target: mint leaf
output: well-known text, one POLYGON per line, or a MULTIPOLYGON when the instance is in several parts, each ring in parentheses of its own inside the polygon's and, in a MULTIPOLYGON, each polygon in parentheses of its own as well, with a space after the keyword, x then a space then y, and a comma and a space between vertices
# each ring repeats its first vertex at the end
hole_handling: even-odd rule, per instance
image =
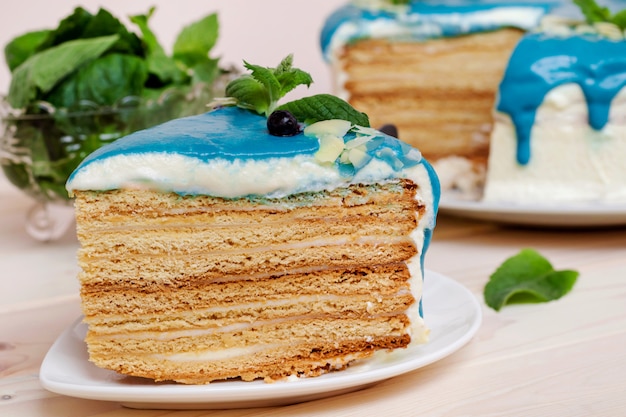
POLYGON ((208 85, 212 84, 220 75, 219 59, 213 59, 208 57, 203 60, 198 62, 190 68, 192 71, 192 79, 194 84, 202 82, 208 85))
POLYGON ((264 86, 250 75, 244 75, 230 82, 227 86, 225 92, 226 96, 236 98, 238 106, 262 114, 266 112, 270 105, 269 94, 264 86))
POLYGON ((626 29, 626 10, 622 10, 614 15, 612 19, 612 22, 616 25, 622 30, 626 29))
POLYGON ((258 65, 251 64, 244 61, 245 68, 251 71, 251 74, 242 76, 238 79, 232 81, 226 88, 226 96, 235 98, 238 101, 237 106, 255 111, 260 114, 264 114, 267 118, 276 108, 279 100, 296 87, 303 84, 309 86, 312 82, 311 76, 307 73, 303 71, 292 67, 293 55, 287 55, 276 68, 263 67, 258 65), (243 78, 246 81, 239 81, 243 78))
POLYGON ((72 14, 61 21, 58 27, 50 32, 47 38, 40 46, 38 50, 41 51, 68 41, 79 39, 87 39, 113 35, 118 35, 118 42, 110 49, 116 52, 134 54, 142 56, 144 52, 142 43, 137 35, 127 30, 123 24, 109 12, 101 8, 95 16, 81 7, 77 7, 72 14))
POLYGON ((173 58, 177 63, 181 63, 190 70, 193 83, 204 83, 208 85, 212 84, 219 75, 219 60, 210 57, 209 53, 216 43, 218 38, 219 30, 219 24, 217 14, 213 13, 185 27, 178 36, 175 42, 173 58))
POLYGON ((611 14, 608 8, 599 6, 594 0, 572 0, 577 5, 578 5, 586 19, 588 23, 601 22, 605 22, 610 21, 611 14))
POLYGON ((280 83, 276 77, 273 70, 270 68, 250 64, 244 61, 244 66, 251 71, 252 78, 261 84, 265 89, 268 95, 267 100, 269 103, 269 107, 264 111, 267 117, 274 109, 277 102, 282 96, 281 91, 282 91, 280 83))
POLYGON ((185 27, 176 38, 173 49, 173 56, 177 61, 181 61, 188 67, 193 67, 198 64, 206 62, 210 51, 214 46, 217 41, 219 27, 217 14, 213 13, 185 27))
POLYGON ((82 67, 58 85, 47 98, 49 102, 58 108, 72 108, 79 105, 80 101, 87 100, 102 106, 111 106, 120 98, 129 94, 138 96, 142 93, 143 87, 148 75, 145 62, 138 57, 124 54, 109 54, 82 67))
POLYGON ((139 27, 147 50, 146 59, 149 74, 152 74, 160 81, 161 85, 176 84, 183 84, 188 77, 176 64, 173 58, 168 57, 164 49, 158 40, 156 36, 149 26, 149 21, 155 10, 152 6, 146 15, 136 15, 130 17, 130 21, 139 27))
POLYGON ((294 69, 287 73, 280 74, 276 76, 281 86, 281 97, 282 97, 300 85, 305 85, 308 87, 313 83, 311 76, 306 72, 302 71, 298 69, 294 69))
POLYGON ((150 28, 148 23, 155 11, 155 7, 151 7, 146 15, 138 15, 130 16, 129 18, 131 22, 138 26, 140 30, 143 37, 143 40, 149 53, 155 53, 159 52, 165 54, 164 50, 153 31, 150 28))
POLYGON ((497 311, 509 303, 530 302, 537 303, 555 300, 566 294, 573 288, 579 273, 571 270, 556 271, 547 259, 532 249, 524 249, 516 255, 507 259, 490 277, 489 281, 484 289, 484 297, 487 305, 497 311))
POLYGON ((281 87, 281 98, 299 85, 306 85, 308 88, 313 81, 309 73, 292 67, 293 55, 290 54, 283 60, 275 70, 274 73, 281 87))
POLYGON ((311 124, 323 120, 340 119, 349 121, 354 124, 366 127, 370 127, 368 116, 364 113, 358 111, 345 101, 335 96, 327 94, 320 94, 303 98, 285 104, 278 107, 277 110, 286 110, 293 114, 296 119, 307 124, 311 124))
POLYGON ((97 14, 90 19, 80 38, 85 39, 94 38, 112 35, 118 35, 119 39, 110 50, 111 52, 143 56, 145 52, 144 46, 138 36, 134 33, 129 31, 120 20, 115 17, 107 10, 100 8, 97 14))
POLYGON ((47 37, 50 31, 48 30, 41 30, 27 33, 17 37, 10 41, 5 47, 4 51, 5 59, 10 71, 12 71, 27 59, 36 53, 40 45, 47 37))
POLYGON ((58 82, 84 64, 97 58, 106 51, 119 39, 118 35, 69 41, 33 55, 15 69, 9 89, 8 101, 15 108, 22 108, 35 98, 38 89, 45 93, 50 91, 58 82))
POLYGON ((40 45, 39 50, 40 51, 59 45, 70 40, 80 39, 85 29, 93 17, 93 15, 82 7, 76 7, 72 14, 62 19, 57 28, 51 31, 50 32, 46 40, 40 45))
POLYGON ((286 57, 285 57, 275 69, 274 71, 276 75, 280 75, 282 74, 289 73, 293 68, 293 54, 290 54, 286 57))
POLYGON ((578 5, 587 22, 591 24, 598 22, 606 22, 616 24, 621 30, 626 29, 626 9, 613 15, 609 8, 598 5, 595 0, 572 0, 577 5, 578 5))

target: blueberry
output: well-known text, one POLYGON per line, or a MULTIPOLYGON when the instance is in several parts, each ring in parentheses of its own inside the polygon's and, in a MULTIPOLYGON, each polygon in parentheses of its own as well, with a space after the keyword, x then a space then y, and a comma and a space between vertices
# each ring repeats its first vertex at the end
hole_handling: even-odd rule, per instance
POLYGON ((274 136, 293 136, 301 132, 300 126, 297 120, 290 112, 281 110, 276 110, 267 118, 267 127, 270 134, 274 136))
POLYGON ((383 124, 378 130, 388 135, 393 137, 398 138, 398 131, 397 127, 393 124, 383 124))

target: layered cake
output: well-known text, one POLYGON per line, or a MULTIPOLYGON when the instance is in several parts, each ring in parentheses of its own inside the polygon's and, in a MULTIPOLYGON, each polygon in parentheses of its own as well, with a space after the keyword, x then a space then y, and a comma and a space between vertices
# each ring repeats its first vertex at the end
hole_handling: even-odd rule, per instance
POLYGON ((432 163, 440 177, 443 188, 458 188, 472 192, 481 188, 483 182, 493 121, 492 113, 497 90, 512 50, 525 32, 538 26, 541 19, 559 1, 507 1, 485 0, 434 1, 423 0, 406 2, 355 1, 335 11, 325 22, 321 35, 321 45, 324 56, 331 66, 335 92, 370 117, 373 127, 393 123, 403 140, 419 148, 432 163))
POLYGON ((514 51, 499 90, 496 120, 492 140, 483 200, 491 202, 537 202, 542 204, 567 202, 626 203, 626 82, 626 43, 622 29, 608 23, 591 26, 564 22, 544 31, 525 35, 514 51))
POLYGON ((357 126, 348 120, 298 120, 289 136, 276 136, 267 127, 276 112, 259 113, 239 106, 223 106, 201 115, 176 120, 123 138, 91 154, 71 176, 66 188, 75 196, 82 307, 88 328, 86 340, 91 361, 98 366, 124 374, 164 381, 198 384, 234 378, 274 380, 291 377, 314 376, 333 370, 341 370, 355 360, 366 360, 376 352, 386 352, 427 341, 428 331, 422 317, 421 301, 424 257, 435 222, 440 187, 433 170, 415 148, 366 126, 357 126))

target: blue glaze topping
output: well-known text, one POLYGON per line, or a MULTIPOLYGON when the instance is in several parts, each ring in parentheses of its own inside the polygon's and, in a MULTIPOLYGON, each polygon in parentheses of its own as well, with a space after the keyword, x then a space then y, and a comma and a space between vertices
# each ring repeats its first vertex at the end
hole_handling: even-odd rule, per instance
POLYGON ((172 120, 158 126, 135 132, 95 151, 82 162, 78 170, 94 161, 122 154, 154 152, 174 152, 206 161, 215 158, 231 160, 236 158, 253 159, 294 156, 300 154, 313 154, 320 148, 317 139, 306 137, 302 134, 287 138, 270 135, 266 129, 266 117, 235 107, 226 107, 203 114, 172 120))
POLYGON ((541 16, 561 4, 562 0, 521 0, 517 1, 495 0, 450 0, 445 2, 434 0, 413 1, 405 8, 397 8, 398 11, 362 8, 352 4, 345 5, 334 12, 327 18, 321 32, 320 43, 323 54, 326 60, 330 60, 332 42, 340 27, 346 24, 353 24, 354 28, 347 39, 341 39, 344 44, 355 40, 375 37, 372 31, 373 22, 380 23, 392 23, 401 27, 401 38, 420 40, 439 37, 447 37, 494 30, 503 27, 518 27, 522 29, 530 29, 538 23, 541 16), (513 17, 509 16, 503 20, 495 19, 478 19, 468 20, 464 17, 504 8, 509 9, 518 8, 536 11, 536 18, 529 22, 525 21, 518 16, 513 17))
POLYGON ((497 109, 511 117, 517 134, 517 159, 520 164, 527 164, 530 159, 530 137, 537 110, 550 90, 562 84, 575 83, 581 87, 587 102, 589 115, 589 124, 593 129, 600 130, 604 127, 608 120, 611 102, 615 96, 626 84, 626 41, 615 41, 595 35, 583 35, 564 38, 541 33, 526 35, 517 46, 513 53, 499 90, 497 109))
MULTIPOLYGON (((136 132, 98 149, 87 157, 69 177, 68 184, 84 168, 95 162, 121 155, 156 153, 177 154, 197 159, 203 162, 215 159, 221 159, 229 161, 240 160, 266 160, 274 158, 289 158, 301 155, 314 155, 319 149, 319 140, 315 137, 307 137, 303 133, 290 137, 278 137, 269 134, 266 125, 267 120, 264 116, 236 107, 224 107, 199 115, 173 120, 152 128, 136 132)), ((428 170, 434 188, 438 187, 438 178, 428 163, 422 159, 421 154, 403 142, 377 131, 376 136, 366 144, 369 157, 384 161, 396 172, 423 163, 428 170)), ((356 175, 361 167, 357 167, 337 161, 335 165, 343 178, 350 178, 356 175)), ((353 133, 347 133, 343 142, 348 142, 357 136, 353 133)))

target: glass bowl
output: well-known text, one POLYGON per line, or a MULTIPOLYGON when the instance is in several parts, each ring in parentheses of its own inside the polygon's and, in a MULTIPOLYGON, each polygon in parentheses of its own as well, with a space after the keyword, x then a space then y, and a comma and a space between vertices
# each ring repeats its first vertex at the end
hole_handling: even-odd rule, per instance
POLYGON ((157 99, 147 100, 132 96, 121 99, 112 106, 103 107, 87 101, 82 101, 78 107, 70 110, 55 107, 45 102, 37 102, 25 109, 12 109, 4 99, 0 104, 2 115, 2 133, 0 137, 0 165, 5 175, 11 183, 35 201, 26 218, 26 230, 32 237, 43 241, 56 239, 62 235, 73 222, 72 202, 65 189, 65 184, 70 174, 87 155, 100 147, 132 132, 150 127, 175 118, 198 114, 208 111, 208 105, 219 92, 219 88, 226 84, 222 82, 210 88, 202 84, 186 90, 174 89, 163 92, 157 99))

